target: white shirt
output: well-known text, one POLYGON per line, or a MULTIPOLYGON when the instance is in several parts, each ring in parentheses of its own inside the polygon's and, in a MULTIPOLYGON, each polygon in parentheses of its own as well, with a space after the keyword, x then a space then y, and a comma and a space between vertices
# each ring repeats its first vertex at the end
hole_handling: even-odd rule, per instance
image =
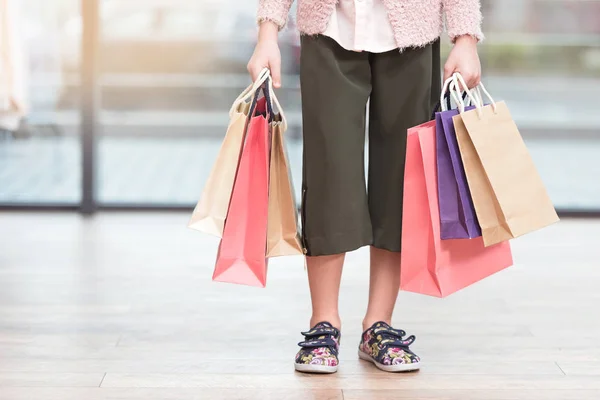
POLYGON ((339 0, 334 11, 331 16, 329 23, 323 34, 332 38, 342 47, 351 51, 366 51, 374 53, 386 52, 398 48, 395 39, 393 30, 389 19, 387 10, 382 0, 339 0))

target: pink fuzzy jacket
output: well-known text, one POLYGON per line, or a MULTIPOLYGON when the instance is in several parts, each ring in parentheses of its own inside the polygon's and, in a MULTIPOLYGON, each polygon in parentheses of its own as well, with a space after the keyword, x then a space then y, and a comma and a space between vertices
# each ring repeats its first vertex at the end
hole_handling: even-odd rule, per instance
MULTIPOLYGON (((470 35, 482 41, 481 23, 482 19, 479 0, 383 0, 388 11, 389 18, 394 31, 396 41, 399 48, 420 47, 432 42, 440 36, 443 30, 443 16, 445 15, 446 25, 449 37, 453 40, 457 37, 463 35, 470 35)), ((301 33, 311 35, 324 32, 338 0, 298 0, 297 13, 297 26, 301 33)), ((258 22, 272 21, 283 29, 293 0, 259 0, 258 22)))

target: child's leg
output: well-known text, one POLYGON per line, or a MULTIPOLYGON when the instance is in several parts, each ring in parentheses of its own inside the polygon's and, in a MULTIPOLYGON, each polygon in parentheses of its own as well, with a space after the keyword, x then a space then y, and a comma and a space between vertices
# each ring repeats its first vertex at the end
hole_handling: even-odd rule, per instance
POLYGON ((400 282, 400 253, 371 247, 370 260, 370 277, 369 300, 366 315, 363 321, 363 332, 376 322, 383 321, 391 325, 392 316, 396 300, 398 295, 400 282))
POLYGON ((420 368, 420 358, 409 348, 416 338, 399 329, 393 329, 390 325, 400 283, 402 224, 402 208, 407 129, 429 120, 438 95, 441 77, 438 42, 421 48, 406 49, 402 52, 390 52, 371 55, 371 65, 373 89, 370 100, 369 161, 369 207, 373 230, 373 245, 371 249, 370 286, 368 311, 363 322, 364 330, 359 347, 359 357, 373 363, 380 369, 390 372, 412 371, 420 368))
POLYGON ((372 243, 372 233, 366 189, 364 162, 366 115, 366 104, 371 91, 371 74, 368 54, 347 51, 328 36, 302 36, 300 79, 301 83, 303 130, 303 164, 302 209, 303 241, 305 250, 313 307, 312 325, 325 320, 339 325, 338 298, 344 253, 372 243))
POLYGON ((336 328, 341 329, 341 322, 338 309, 338 302, 343 263, 345 257, 344 253, 339 255, 315 257, 307 257, 307 266, 312 304, 312 315, 310 323, 311 327, 320 322, 326 321, 331 323, 336 328))
POLYGON ((407 49, 402 53, 396 51, 371 55, 372 89, 370 105, 369 148, 369 205, 374 237, 371 257, 369 306, 364 321, 365 329, 379 321, 390 323, 400 284, 400 253, 401 247, 403 187, 407 129, 427 121, 439 96, 441 75, 439 57, 439 41, 423 48, 407 49))
POLYGON ((301 82, 303 133, 302 235, 307 264, 313 311, 310 331, 305 333, 305 341, 300 344, 301 349, 296 356, 295 367, 298 371, 329 373, 337 371, 340 333, 339 329, 338 299, 341 276, 345 252, 372 244, 372 233, 366 189, 364 161, 366 106, 371 89, 371 75, 368 54, 346 51, 331 38, 318 36, 302 36, 300 77, 301 82))

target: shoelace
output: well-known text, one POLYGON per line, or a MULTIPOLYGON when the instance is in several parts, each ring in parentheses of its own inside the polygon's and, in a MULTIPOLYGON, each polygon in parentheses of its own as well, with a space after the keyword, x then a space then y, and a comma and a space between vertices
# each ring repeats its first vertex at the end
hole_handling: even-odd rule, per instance
POLYGON ((332 354, 337 356, 338 351, 336 342, 333 337, 338 334, 337 329, 333 328, 323 327, 311 330, 307 332, 301 332, 301 334, 305 336, 305 340, 298 343, 298 346, 308 349, 316 348, 325 347, 329 348, 332 354), (324 336, 324 338, 320 339, 318 338, 324 336))

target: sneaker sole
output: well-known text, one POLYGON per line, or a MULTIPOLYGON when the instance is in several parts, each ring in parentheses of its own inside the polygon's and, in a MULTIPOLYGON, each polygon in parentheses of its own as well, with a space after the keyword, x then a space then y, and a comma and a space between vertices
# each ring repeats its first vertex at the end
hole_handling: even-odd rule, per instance
POLYGON ((387 365, 382 364, 377 362, 371 357, 365 353, 360 350, 359 349, 358 354, 359 358, 363 360, 368 361, 372 363, 379 369, 388 372, 407 372, 412 371, 419 370, 422 362, 413 363, 409 364, 387 365))
POLYGON ((325 374, 329 374, 337 372, 339 366, 327 366, 321 365, 305 364, 301 364, 295 363, 295 370, 299 372, 308 373, 325 374))

